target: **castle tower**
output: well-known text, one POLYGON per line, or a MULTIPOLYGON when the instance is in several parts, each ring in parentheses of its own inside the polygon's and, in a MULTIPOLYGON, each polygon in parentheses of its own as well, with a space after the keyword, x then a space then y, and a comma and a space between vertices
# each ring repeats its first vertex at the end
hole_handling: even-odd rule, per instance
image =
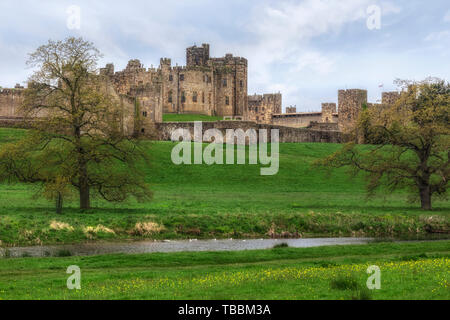
POLYGON ((367 104, 367 90, 357 89, 350 89, 348 90, 339 90, 338 93, 339 122, 339 130, 343 132, 349 132, 354 126, 359 116, 359 113, 362 108, 364 104, 367 104))
POLYGON ((334 115, 337 111, 336 103, 322 103, 322 122, 325 123, 329 123, 333 122, 333 113, 334 115))
POLYGON ((246 58, 235 57, 231 54, 226 54, 225 57, 219 58, 211 58, 210 62, 214 70, 215 103, 215 114, 219 116, 238 116, 245 117, 245 113, 248 105, 247 92, 248 63, 246 58))
POLYGON ((297 110, 295 106, 288 106, 290 107, 286 107, 286 113, 289 114, 293 114, 297 113, 297 110))
POLYGON ((210 57, 210 49, 209 44, 202 44, 201 48, 196 46, 195 45, 186 49, 186 58, 187 66, 205 66, 210 57))
POLYGON ((255 95, 248 96, 248 109, 244 118, 248 121, 253 121, 258 123, 271 124, 272 120, 274 114, 282 114, 282 97, 281 93, 277 93, 273 94, 255 95))
POLYGON ((106 64, 105 68, 100 68, 100 75, 107 76, 111 77, 114 76, 114 64, 110 63, 108 64, 106 64))
POLYGON ((400 93, 396 91, 392 91, 394 92, 383 92, 382 95, 382 104, 385 105, 391 105, 395 103, 400 97, 400 93))

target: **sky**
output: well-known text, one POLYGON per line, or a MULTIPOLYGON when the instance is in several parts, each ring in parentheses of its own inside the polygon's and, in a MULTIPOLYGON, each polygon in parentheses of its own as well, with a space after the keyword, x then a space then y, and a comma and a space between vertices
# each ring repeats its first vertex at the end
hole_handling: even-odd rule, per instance
POLYGON ((450 80, 450 0, 225 0, 131 0, 127 1, 87 0, 20 0, 0 0, 0 87, 12 87, 17 83, 24 84, 32 71, 26 67, 27 55, 49 40, 63 39, 70 36, 80 36, 93 42, 103 54, 99 67, 112 62, 117 70, 122 70, 130 59, 139 59, 145 67, 158 66, 161 57, 172 58, 172 64, 185 65, 185 49, 195 44, 210 43, 212 57, 220 57, 228 53, 247 58, 249 65, 249 94, 281 92, 283 96, 283 106, 296 105, 298 111, 319 111, 323 102, 337 102, 337 90, 354 88, 367 89, 370 102, 377 102, 381 97, 381 92, 397 90, 394 79, 420 80, 430 76, 450 80))

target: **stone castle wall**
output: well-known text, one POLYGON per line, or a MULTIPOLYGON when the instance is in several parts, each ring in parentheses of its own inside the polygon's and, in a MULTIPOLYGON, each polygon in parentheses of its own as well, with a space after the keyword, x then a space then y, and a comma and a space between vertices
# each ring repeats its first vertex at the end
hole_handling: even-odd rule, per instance
POLYGON ((288 114, 293 113, 297 113, 297 108, 292 106, 288 107, 286 107, 286 113, 288 114))
POLYGON ((257 95, 248 96, 248 105, 247 112, 244 118, 249 121, 253 121, 258 123, 271 124, 274 114, 280 114, 282 110, 282 95, 279 93, 275 94, 271 94, 257 95))
POLYGON ((234 57, 230 53, 221 58, 209 58, 209 44, 204 44, 200 47, 194 46, 186 49, 186 67, 171 66, 171 59, 161 58, 159 68, 145 69, 139 60, 130 60, 125 70, 115 73, 112 63, 101 69, 101 73, 110 77, 117 89, 122 94, 129 95, 138 99, 145 110, 147 116, 151 115, 152 122, 162 122, 162 113, 192 113, 213 116, 243 116, 247 108, 247 62, 246 58, 234 57))
MULTIPOLYGON (((297 113, 295 107, 290 107, 286 109, 287 113, 283 114, 274 114, 272 118, 272 123, 277 125, 300 128, 305 128, 310 127, 314 124, 321 123, 338 123, 338 116, 335 103, 322 103, 322 112, 303 112, 297 113)), ((334 126, 324 126, 324 128, 333 127, 334 129, 334 126)))
MULTIPOLYGON (((204 134, 206 130, 213 129, 218 129, 225 139, 227 129, 241 129, 245 131, 253 128, 258 133, 260 129, 266 129, 268 134, 269 143, 271 139, 271 129, 279 129, 279 143, 286 143, 316 142, 327 143, 340 143, 342 139, 340 132, 336 131, 319 130, 315 130, 300 128, 295 128, 265 124, 260 124, 250 121, 220 121, 216 122, 202 122, 202 134, 204 134)), ((186 129, 190 132, 192 139, 194 139, 194 122, 168 122, 164 123, 159 123, 155 124, 157 139, 163 141, 170 141, 172 132, 177 129, 181 128, 186 129)))
POLYGON ((0 117, 5 117, 9 118, 16 117, 21 117, 20 111, 20 107, 23 101, 23 89, 0 89, 0 117))
POLYGON ((347 133, 353 128, 359 116, 359 113, 365 103, 367 106, 367 91, 359 89, 350 89, 348 90, 338 90, 339 122, 339 127, 340 131, 347 133))
POLYGON ((336 103, 322 103, 322 117, 321 122, 324 123, 329 123, 336 122, 334 118, 334 117, 337 113, 337 110, 336 103))
POLYGON ((279 114, 274 114, 272 120, 272 124, 282 126, 297 128, 304 128, 308 127, 312 123, 317 122, 321 122, 322 116, 322 112, 311 112, 309 113, 301 113, 279 114))
POLYGON ((400 93, 395 91, 393 92, 383 92, 382 95, 382 104, 389 105, 391 105, 395 103, 400 97, 400 93))

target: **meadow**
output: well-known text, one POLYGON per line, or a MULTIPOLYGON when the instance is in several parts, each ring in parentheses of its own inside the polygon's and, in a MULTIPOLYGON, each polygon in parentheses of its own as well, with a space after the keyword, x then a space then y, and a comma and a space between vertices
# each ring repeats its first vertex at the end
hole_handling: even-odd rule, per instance
MULTIPOLYGON (((66 199, 63 215, 55 214, 54 204, 42 198, 35 198, 39 186, 22 184, 0 184, 0 245, 6 246, 72 243, 97 240, 106 241, 116 241, 129 239, 250 238, 285 237, 350 236, 413 238, 426 237, 431 230, 449 232, 450 203, 446 200, 434 199, 432 211, 422 211, 418 203, 409 203, 405 192, 388 193, 382 190, 377 197, 367 199, 363 175, 349 179, 345 168, 329 172, 312 166, 313 162, 326 156, 339 149, 342 145, 316 143, 280 144, 280 168, 278 174, 273 176, 260 176, 260 165, 173 165, 170 156, 174 143, 144 141, 144 145, 151 159, 151 165, 144 168, 146 179, 154 193, 153 201, 146 203, 138 203, 132 200, 125 203, 113 204, 97 199, 93 199, 93 209, 86 212, 80 212, 77 207, 77 198, 66 199)), ((0 129, 0 142, 4 143, 18 138, 26 132, 18 129, 0 129)))
POLYGON ((363 245, 308 248, 280 248, 256 251, 179 253, 162 253, 131 255, 113 255, 80 257, 0 259, 0 299, 181 299, 344 299, 450 299, 450 241, 435 241, 433 242, 381 243, 363 245), (68 290, 66 284, 67 279, 66 268, 72 264, 81 268, 81 290, 68 290), (368 277, 367 268, 372 265, 379 266, 381 273, 381 290, 368 290, 366 284, 368 277))

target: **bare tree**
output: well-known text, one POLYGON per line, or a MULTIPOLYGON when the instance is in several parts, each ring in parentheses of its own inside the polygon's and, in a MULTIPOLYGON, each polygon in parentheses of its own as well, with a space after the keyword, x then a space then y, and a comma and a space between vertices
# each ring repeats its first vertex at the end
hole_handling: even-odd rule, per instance
POLYGON ((339 167, 348 166, 353 174, 363 171, 367 173, 368 191, 372 193, 381 186, 387 186, 390 191, 400 188, 408 188, 412 196, 411 199, 420 199, 422 209, 429 211, 432 207, 432 195, 446 197, 450 175, 450 84, 440 79, 430 78, 420 82, 397 80, 398 85, 403 89, 400 96, 394 105, 368 108, 364 107, 354 132, 358 139, 374 145, 370 147, 362 147, 352 143, 347 144, 339 151, 318 163, 330 167, 339 167))

